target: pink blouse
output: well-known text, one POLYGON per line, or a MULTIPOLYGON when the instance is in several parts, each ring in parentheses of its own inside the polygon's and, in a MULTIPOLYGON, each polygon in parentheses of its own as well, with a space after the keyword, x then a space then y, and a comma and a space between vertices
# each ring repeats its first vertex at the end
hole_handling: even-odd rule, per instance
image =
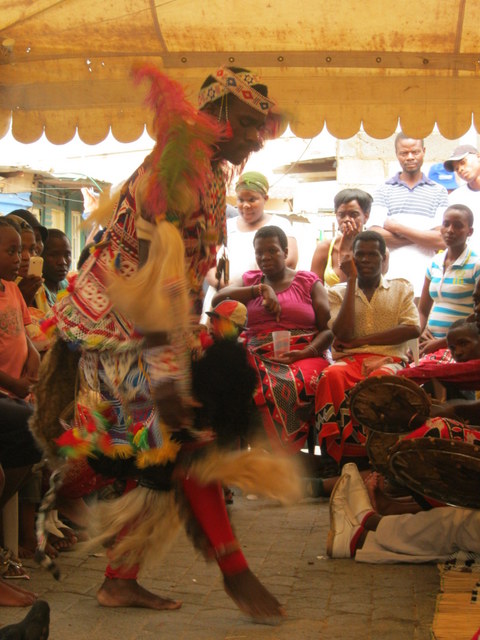
MULTIPOLYGON (((288 330, 297 329, 312 331, 317 331, 315 314, 312 304, 311 290, 315 282, 319 280, 317 275, 309 271, 298 271, 289 287, 282 291, 276 293, 278 299, 281 306, 281 315, 279 321, 270 313, 266 311, 262 303, 262 297, 255 298, 247 303, 248 316, 247 321, 247 333, 255 335, 284 329, 288 330)), ((243 274, 243 284, 247 286, 260 284, 263 273, 259 270, 252 270, 243 274)))

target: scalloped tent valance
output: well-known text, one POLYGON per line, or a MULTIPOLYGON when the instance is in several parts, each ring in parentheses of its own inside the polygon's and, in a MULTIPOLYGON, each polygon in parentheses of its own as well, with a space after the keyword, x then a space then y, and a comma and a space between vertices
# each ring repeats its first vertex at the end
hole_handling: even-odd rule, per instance
POLYGON ((14 137, 25 144, 38 140, 44 131, 49 141, 60 144, 72 139, 77 129, 81 140, 91 144, 104 140, 110 128, 120 142, 136 140, 152 119, 142 105, 143 93, 132 85, 130 75, 132 64, 149 60, 183 83, 192 101, 207 74, 224 63, 250 68, 260 74, 289 120, 292 131, 300 137, 313 137, 326 127, 337 138, 349 138, 362 127, 371 137, 384 138, 395 132, 399 121, 405 133, 419 138, 430 134, 436 122, 441 134, 452 139, 459 137, 480 120, 480 3, 476 0, 414 0, 395 1, 385 0, 322 0, 188 0, 156 4, 153 0, 15 0, 0 0, 0 138, 7 132, 11 124, 14 137))

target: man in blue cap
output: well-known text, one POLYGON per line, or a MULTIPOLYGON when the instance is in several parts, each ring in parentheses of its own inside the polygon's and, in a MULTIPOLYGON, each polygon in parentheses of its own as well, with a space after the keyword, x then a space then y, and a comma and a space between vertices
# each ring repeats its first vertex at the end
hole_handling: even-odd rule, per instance
POLYGON ((428 175, 429 179, 441 185, 446 189, 449 194, 453 191, 458 188, 458 184, 456 180, 455 173, 446 169, 442 163, 436 163, 430 167, 428 175))

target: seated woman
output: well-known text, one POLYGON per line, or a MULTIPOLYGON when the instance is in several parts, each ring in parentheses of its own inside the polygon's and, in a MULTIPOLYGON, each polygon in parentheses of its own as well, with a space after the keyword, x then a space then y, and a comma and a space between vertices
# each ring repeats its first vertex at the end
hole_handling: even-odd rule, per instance
POLYGON ((286 266, 288 251, 287 235, 277 226, 266 226, 258 230, 253 241, 256 259, 260 269, 243 273, 243 286, 232 285, 223 289, 214 296, 213 305, 230 298, 246 304, 248 312, 247 328, 245 336, 252 363, 258 373, 258 383, 254 399, 263 416, 265 428, 273 446, 281 445, 293 453, 298 451, 305 445, 311 422, 309 414, 320 372, 329 364, 326 353, 331 341, 331 331, 326 327, 330 316, 326 292, 316 275, 307 271, 296 271, 286 266), (272 332, 279 330, 291 330, 290 351, 274 358, 272 332))
POLYGON ((311 271, 317 274, 324 284, 329 287, 346 281, 346 276, 340 266, 343 258, 352 252, 354 238, 362 231, 369 217, 373 199, 370 194, 360 189, 348 188, 337 193, 334 199, 334 209, 339 233, 334 239, 322 241, 318 243, 313 256, 311 266, 311 271))
POLYGON ((288 239, 288 250, 287 267, 296 268, 298 258, 298 248, 291 223, 283 217, 266 212, 265 207, 268 200, 269 183, 266 177, 258 172, 246 172, 240 176, 235 188, 237 198, 238 216, 227 219, 227 241, 224 247, 219 249, 218 254, 220 260, 224 255, 228 260, 229 282, 225 283, 224 275, 220 273, 220 280, 217 279, 217 267, 210 270, 206 276, 206 280, 210 286, 205 297, 204 311, 208 311, 211 305, 211 301, 216 290, 223 287, 227 284, 240 284, 243 273, 249 270, 258 269, 253 248, 253 239, 257 230, 268 225, 274 225, 281 228, 286 234, 288 239))
POLYGON ((456 320, 468 317, 473 311, 473 292, 480 277, 480 257, 468 246, 467 241, 473 232, 473 212, 465 205, 454 205, 447 208, 444 213, 441 231, 442 236, 447 248, 445 252, 435 255, 427 270, 424 285, 419 303, 419 311, 422 334, 420 338, 420 354, 438 362, 452 362, 453 358, 447 348, 447 332, 450 325, 456 320))

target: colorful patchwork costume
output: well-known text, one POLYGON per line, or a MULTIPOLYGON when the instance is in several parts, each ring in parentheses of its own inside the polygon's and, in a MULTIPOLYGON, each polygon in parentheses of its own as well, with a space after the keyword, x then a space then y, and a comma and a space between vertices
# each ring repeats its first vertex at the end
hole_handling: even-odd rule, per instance
MULTIPOLYGON (((220 483, 233 484, 282 499, 296 499, 299 485, 289 480, 279 485, 278 477, 291 477, 291 472, 278 469, 290 463, 261 452, 235 451, 221 446, 234 440, 237 417, 216 410, 233 391, 219 388, 210 400, 202 397, 203 409, 177 427, 163 419, 158 407, 158 391, 173 384, 186 402, 190 398, 192 383, 190 373, 192 327, 201 312, 203 278, 216 261, 216 248, 225 226, 225 163, 213 160, 217 141, 230 135, 227 108, 224 126, 202 110, 197 111, 185 99, 180 86, 150 66, 137 71, 137 78, 152 80, 149 103, 155 110, 156 148, 123 187, 100 242, 54 308, 56 329, 60 338, 45 361, 43 378, 37 390, 38 407, 32 428, 54 456, 58 455, 51 438, 59 435, 59 424, 68 429, 55 441, 64 455, 85 456, 97 472, 126 479, 133 489, 103 508, 100 540, 116 539, 109 551, 107 578, 135 579, 148 555, 158 557, 177 531, 185 514, 190 523, 186 528, 200 530, 205 555, 216 558, 225 576, 245 571, 248 566, 229 525, 220 483), (169 336, 167 344, 146 347, 145 335, 157 333, 169 336), (50 392, 55 381, 70 388, 58 399, 50 392), (149 242, 148 259, 140 260, 141 241, 149 242), (60 370, 70 361, 69 373, 60 370), (72 387, 77 393, 72 404, 72 387)), ((200 93, 200 107, 230 94, 266 116, 273 103, 254 88, 258 81, 252 74, 223 68, 216 72, 215 81, 200 93)), ((247 407, 254 389, 245 381, 246 373, 239 394, 247 407)), ((193 366, 201 369, 201 377, 208 376, 209 350, 193 366)), ((231 343, 224 358, 245 367, 231 343)), ((230 380, 227 369, 223 378, 235 385, 239 380, 230 380)), ((248 423, 248 410, 241 417, 248 423)))

